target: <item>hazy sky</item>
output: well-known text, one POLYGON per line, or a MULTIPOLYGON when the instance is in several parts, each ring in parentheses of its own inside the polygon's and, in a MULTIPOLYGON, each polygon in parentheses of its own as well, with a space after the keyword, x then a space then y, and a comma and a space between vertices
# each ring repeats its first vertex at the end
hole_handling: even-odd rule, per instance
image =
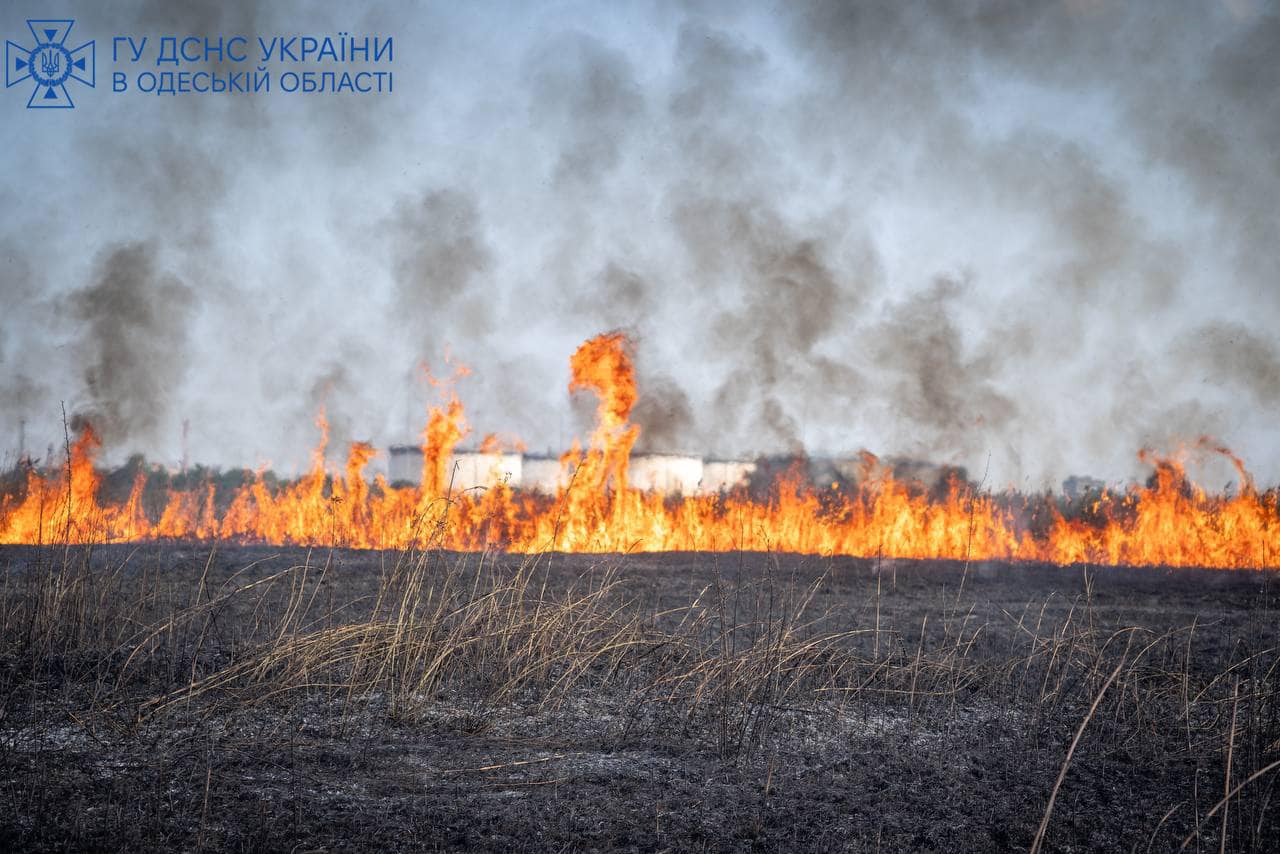
MULTIPOLYGON (((133 449, 176 463, 183 418, 190 419, 191 458, 223 465, 301 465, 315 438, 313 414, 325 404, 339 441, 361 437, 381 446, 414 438, 431 394, 416 366, 448 375, 445 353, 473 370, 458 386, 475 430, 514 434, 539 451, 581 432, 584 408, 567 398, 567 357, 589 335, 620 327, 635 337, 643 445, 727 456, 793 449, 921 455, 982 471, 990 454, 990 483, 1037 487, 1076 472, 1118 479, 1142 474, 1135 452, 1211 434, 1238 450, 1265 483, 1280 479, 1280 11, 1271 3, 1086 0, 840 3, 370 3, 287 3, 49 2, 4 4, 4 37, 27 43, 26 17, 75 17, 70 45, 96 38, 98 88, 71 87, 75 110, 25 110, 29 83, 4 91, 0 129, 0 450, 16 450, 19 418, 37 454, 61 432, 59 402, 101 424, 114 459, 133 449), (111 37, 333 35, 341 31, 394 38, 393 94, 150 95, 110 92, 111 37)), ((1217 488, 1228 474, 1213 468, 1204 475, 1217 488)))

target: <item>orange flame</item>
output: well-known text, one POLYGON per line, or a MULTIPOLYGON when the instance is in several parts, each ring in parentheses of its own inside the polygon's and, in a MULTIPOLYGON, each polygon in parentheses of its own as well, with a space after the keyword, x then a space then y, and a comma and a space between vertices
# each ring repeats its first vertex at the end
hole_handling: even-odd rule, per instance
MULTIPOLYGON (((248 484, 219 496, 212 482, 190 490, 170 490, 163 510, 153 522, 144 509, 145 473, 138 476, 126 501, 103 506, 98 499, 100 479, 92 463, 101 443, 89 427, 80 433, 64 470, 43 474, 29 471, 21 494, 0 499, 0 543, 135 541, 173 538, 278 544, 338 545, 366 548, 443 547, 460 550, 611 552, 634 550, 776 550, 816 554, 896 557, 1247 568, 1271 567, 1280 546, 1276 492, 1259 493, 1240 458, 1208 437, 1168 458, 1144 449, 1139 456, 1156 470, 1149 485, 1122 493, 1103 491, 1086 507, 1066 512, 1059 502, 980 493, 954 477, 933 497, 894 477, 891 468, 869 453, 861 454, 853 482, 827 490, 815 489, 798 466, 783 472, 766 498, 754 497, 742 486, 723 494, 672 497, 628 487, 627 466, 640 429, 628 421, 638 395, 629 342, 618 332, 586 341, 572 356, 570 392, 589 391, 599 398, 594 429, 586 449, 577 443, 561 458, 562 484, 553 497, 514 490, 501 481, 486 489, 453 490, 448 460, 469 431, 462 404, 450 382, 444 403, 430 408, 422 438, 423 468, 420 486, 395 488, 380 477, 370 484, 364 472, 377 451, 366 443, 353 443, 341 471, 326 470, 327 423, 322 412, 317 421, 322 436, 308 473, 294 483, 271 487, 262 471, 248 484), (1241 486, 1235 495, 1210 495, 1188 481, 1184 463, 1188 453, 1222 455, 1238 470, 1241 486)), ((482 449, 497 455, 501 443, 489 436, 482 449)))

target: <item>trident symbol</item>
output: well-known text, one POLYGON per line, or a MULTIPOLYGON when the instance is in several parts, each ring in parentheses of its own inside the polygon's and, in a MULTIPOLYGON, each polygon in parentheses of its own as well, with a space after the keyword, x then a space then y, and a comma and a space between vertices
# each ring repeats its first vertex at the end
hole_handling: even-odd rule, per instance
POLYGON ((4 88, 8 89, 24 81, 33 81, 27 108, 52 108, 69 109, 75 107, 67 87, 75 83, 94 89, 96 82, 95 60, 96 52, 95 42, 91 39, 72 49, 67 46, 67 38, 75 22, 70 19, 27 19, 27 25, 35 43, 31 47, 12 41, 4 41, 4 88))
POLYGON ((42 73, 48 78, 53 78, 58 74, 60 65, 60 55, 56 50, 49 49, 42 52, 40 60, 42 73))

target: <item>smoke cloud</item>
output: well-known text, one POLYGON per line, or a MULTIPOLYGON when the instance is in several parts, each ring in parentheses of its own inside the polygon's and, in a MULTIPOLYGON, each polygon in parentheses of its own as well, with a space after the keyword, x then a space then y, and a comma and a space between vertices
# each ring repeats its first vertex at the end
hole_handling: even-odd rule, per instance
POLYGON ((71 116, 20 115, 2 131, 11 154, 0 187, 8 217, 0 234, 0 398, 5 408, 0 444, 24 417, 31 435, 58 434, 57 401, 67 400, 104 421, 110 446, 174 460, 180 420, 192 419, 192 458, 219 464, 301 466, 314 439, 313 413, 323 403, 339 441, 412 442, 432 394, 419 367, 449 376, 445 355, 473 369, 458 386, 476 433, 513 432, 537 450, 564 445, 581 426, 566 392, 568 355, 589 335, 621 327, 636 341, 642 449, 748 456, 778 452, 905 454, 980 471, 991 456, 991 483, 1039 487, 1073 474, 1142 478, 1138 447, 1167 447, 1211 431, 1246 458, 1262 483, 1280 479, 1280 452, 1270 438, 1280 399, 1280 359, 1272 331, 1280 325, 1280 209, 1280 11, 1261 5, 978 0, 947 5, 917 1, 627 7, 587 16, 551 8, 380 3, 355 14, 339 4, 144 3, 69 8, 79 36, 169 35, 370 33, 395 37, 395 92, 385 96, 166 98, 86 93, 71 116))
POLYGON ((426 346, 442 319, 451 316, 461 321, 460 335, 477 336, 488 332, 490 307, 486 306, 475 283, 490 267, 491 255, 486 243, 475 201, 455 190, 429 190, 416 199, 400 201, 389 228, 393 243, 392 253, 395 287, 394 318, 401 329, 419 337, 426 346))
POLYGON ((105 441, 121 443, 152 439, 168 406, 169 397, 186 373, 184 342, 198 303, 195 291, 175 277, 158 270, 152 246, 131 243, 111 250, 96 262, 93 283, 71 294, 68 307, 83 333, 77 348, 83 368, 84 387, 89 397, 87 408, 75 413, 96 425, 105 441))

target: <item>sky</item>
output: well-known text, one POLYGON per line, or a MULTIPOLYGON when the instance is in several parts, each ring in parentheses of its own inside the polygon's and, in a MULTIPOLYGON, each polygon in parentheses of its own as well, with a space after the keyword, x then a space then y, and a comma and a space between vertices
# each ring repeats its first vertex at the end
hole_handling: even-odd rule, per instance
MULTIPOLYGON (((75 18, 68 44, 96 40, 97 88, 71 87, 75 110, 24 110, 30 83, 3 90, 0 112, 0 453, 16 454, 21 421, 34 454, 62 438, 62 408, 102 430, 108 462, 137 451, 171 466, 180 460, 184 419, 192 462, 296 470, 307 462, 321 406, 332 423, 334 456, 353 438, 384 446, 414 440, 438 391, 424 378, 471 370, 456 383, 476 437, 496 431, 543 452, 585 435, 592 403, 568 396, 568 357, 586 337, 620 328, 632 338, 639 377, 641 448, 729 457, 779 452, 900 454, 964 466, 991 485, 1039 490, 1075 473, 1118 481, 1145 476, 1139 448, 1174 453, 1207 433, 1241 454, 1260 483, 1280 482, 1280 9, 1260 0, 687 3, 192 2, 5 2, 4 38, 29 43, 26 18, 75 18), (114 37, 332 35, 342 32, 393 38, 392 93, 146 94, 112 89, 114 37)), ((1198 474, 1213 489, 1230 480, 1230 467, 1208 463, 1198 474)))

